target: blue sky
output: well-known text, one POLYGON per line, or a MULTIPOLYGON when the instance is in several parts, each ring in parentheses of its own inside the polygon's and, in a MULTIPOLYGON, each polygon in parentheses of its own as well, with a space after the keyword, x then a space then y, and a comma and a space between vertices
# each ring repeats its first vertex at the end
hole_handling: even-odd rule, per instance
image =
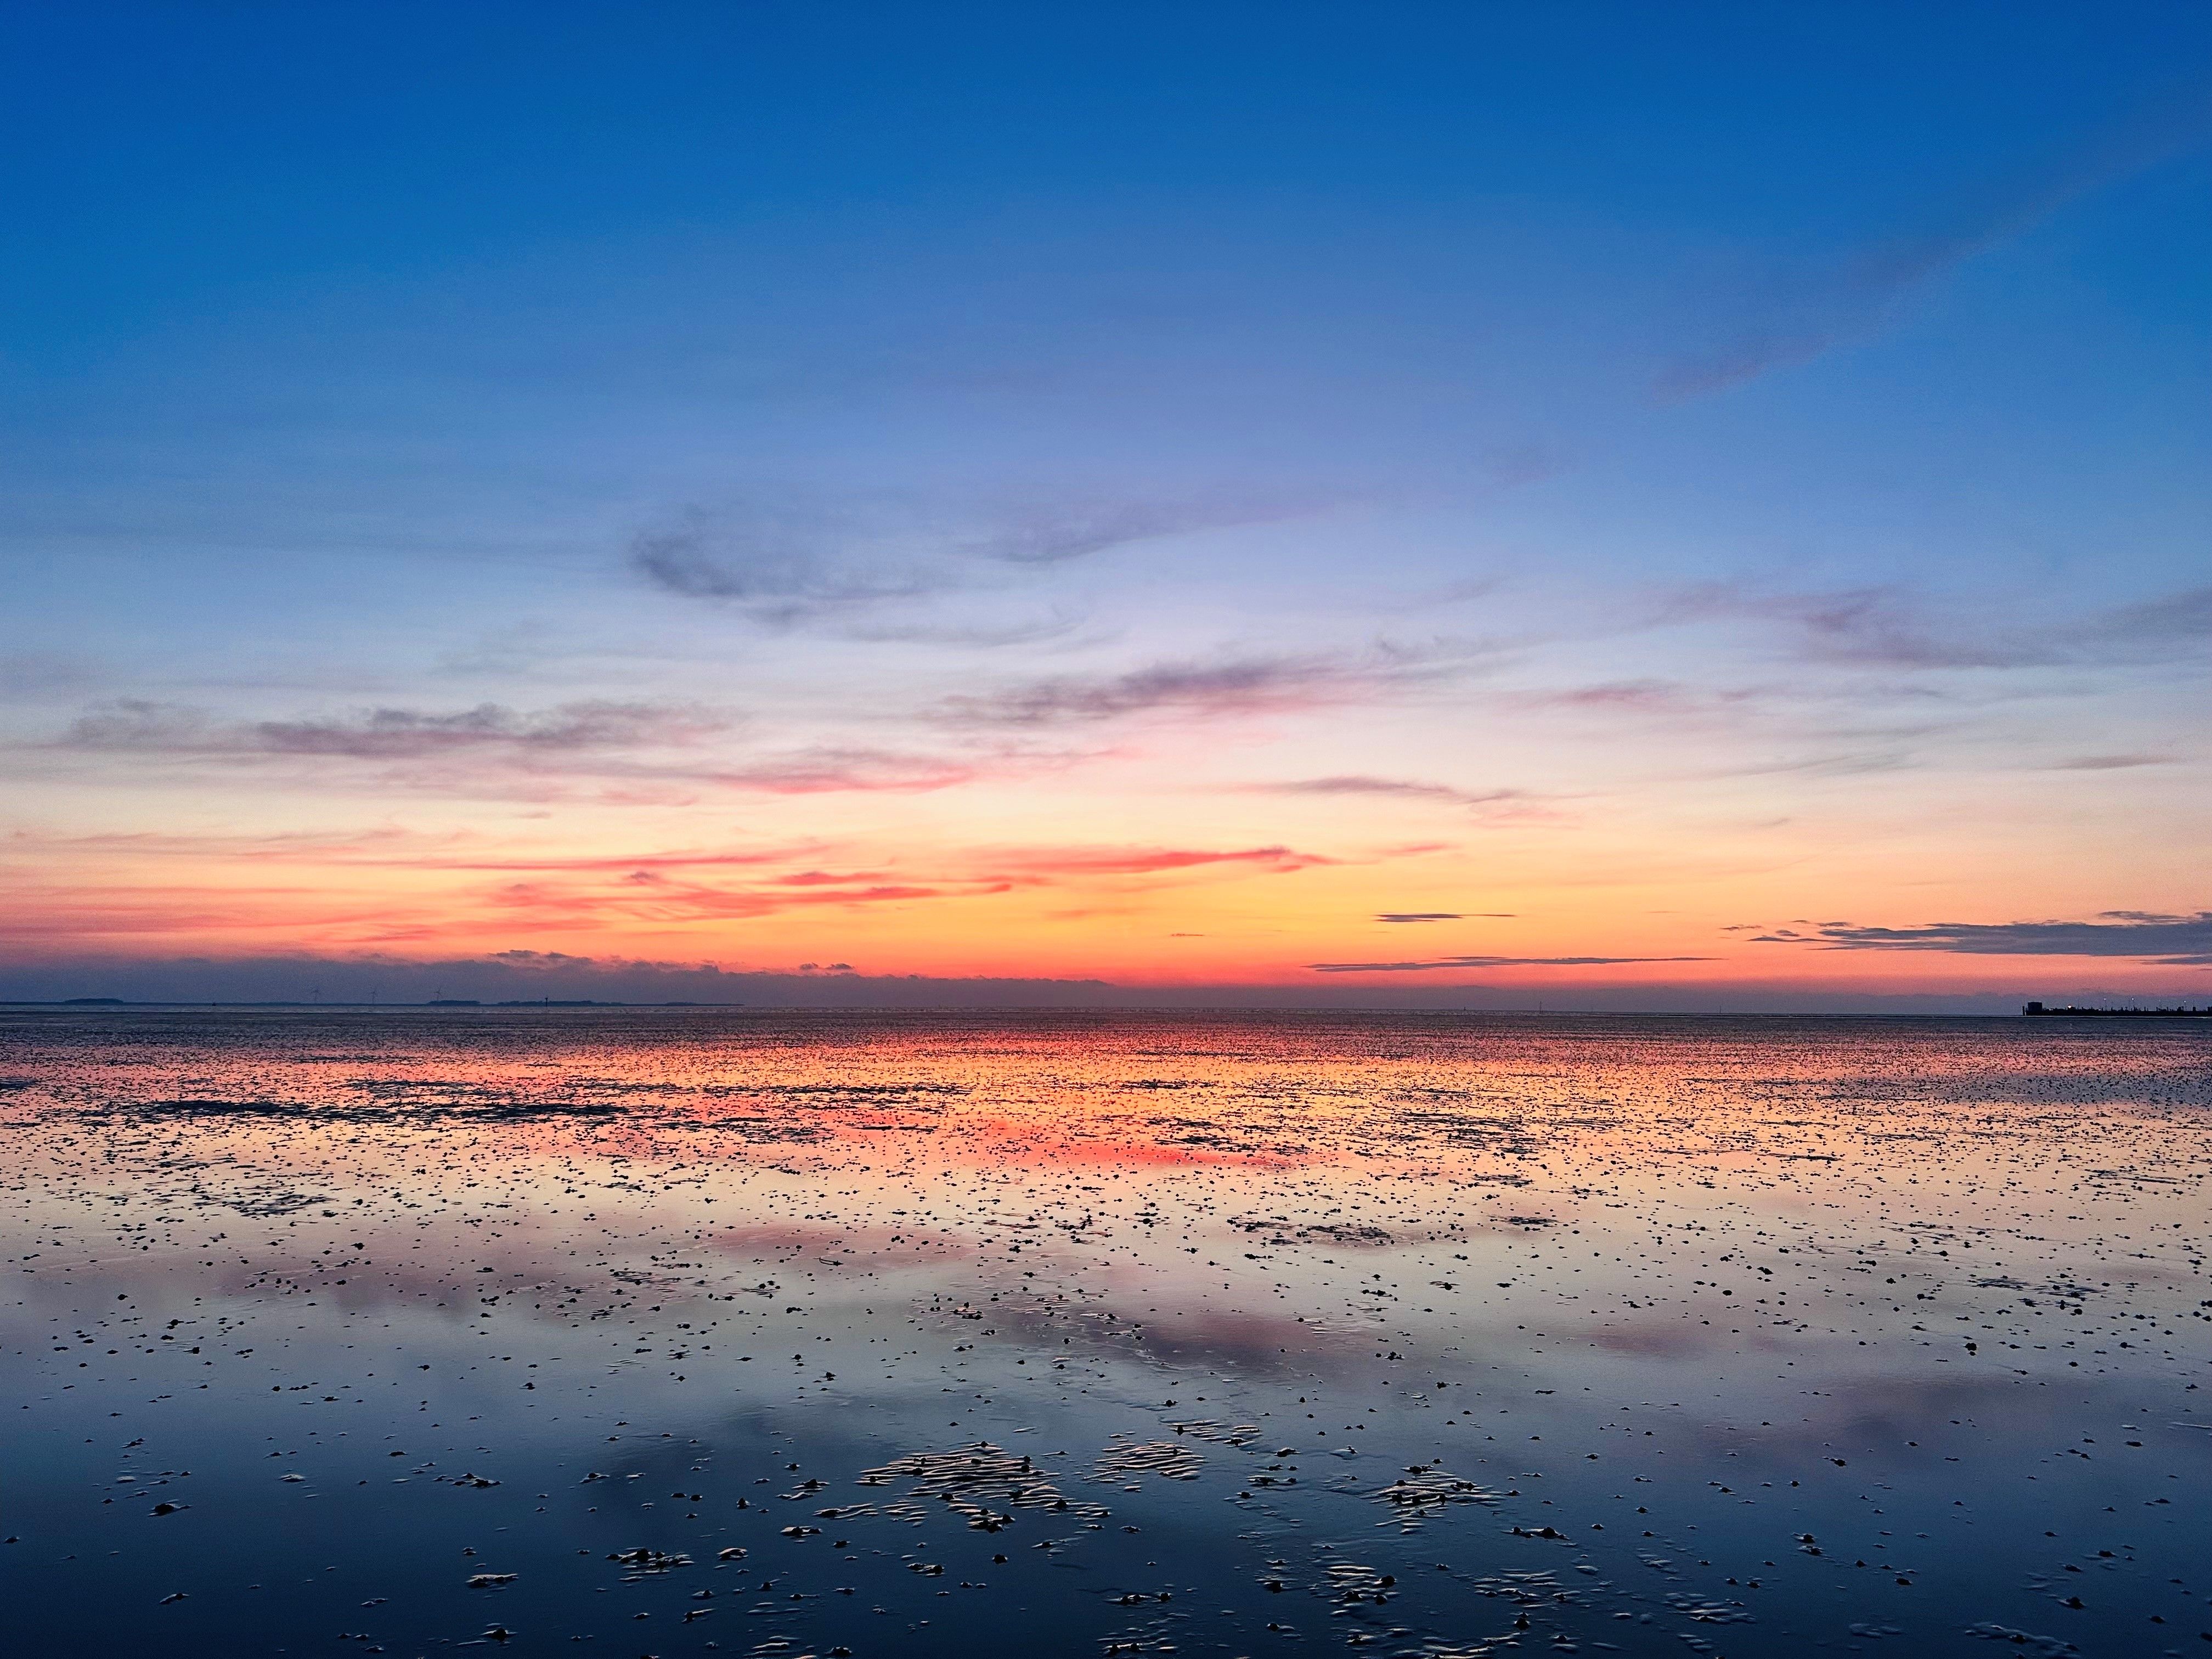
POLYGON ((1294 981, 1387 910, 1550 915, 1529 960, 1708 961, 1814 988, 1903 961, 1871 944, 1750 968, 1722 927, 1971 927, 2199 912, 2208 599, 2207 186, 2212 184, 2212 15, 2196 7, 670 7, 53 8, 17 15, 5 135, 14 234, 0 273, 1 528, 0 716, 24 782, 6 830, 42 923, 9 947, 24 962, 494 948, 503 902, 487 890, 414 894, 418 916, 391 938, 326 918, 302 894, 361 895, 320 866, 252 900, 245 934, 205 922, 241 851, 378 834, 637 855, 752 841, 876 869, 1000 870, 1006 848, 1198 849, 1238 873, 1277 843, 1374 878, 1321 898, 1259 880, 1068 898, 1064 928, 900 898, 738 925, 715 908, 643 918, 605 894, 546 897, 564 946, 763 969, 842 952, 882 971, 1139 974, 1153 935, 1225 941, 1172 980, 1294 981), (1522 804, 1510 848, 1431 823, 1428 788, 1522 804), (482 708, 468 773, 362 769, 482 708), (136 922, 72 933, 70 906, 123 890, 136 922), (1568 890, 1591 867, 1614 872, 1630 925, 1568 890), (1278 784, 1368 776, 1393 788, 1267 795, 1278 784), (622 704, 626 733, 549 711, 622 704), (155 873, 142 859, 153 834, 195 837, 155 873))

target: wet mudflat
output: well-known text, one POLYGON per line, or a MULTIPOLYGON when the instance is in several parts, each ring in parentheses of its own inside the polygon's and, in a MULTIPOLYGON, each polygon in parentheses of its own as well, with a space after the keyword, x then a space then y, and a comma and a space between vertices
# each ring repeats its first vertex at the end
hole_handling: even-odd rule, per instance
POLYGON ((0 1549, 11 1652, 428 1655, 462 1646, 613 1655, 1290 1654, 1349 1646, 1394 1656, 1602 1653, 2212 1653, 2212 1289, 2205 1270, 2212 1143, 2212 1032, 2184 1025, 1408 1016, 780 1015, 737 1010, 198 1011, 0 1013, 0 1261, 8 1422, 0 1549))

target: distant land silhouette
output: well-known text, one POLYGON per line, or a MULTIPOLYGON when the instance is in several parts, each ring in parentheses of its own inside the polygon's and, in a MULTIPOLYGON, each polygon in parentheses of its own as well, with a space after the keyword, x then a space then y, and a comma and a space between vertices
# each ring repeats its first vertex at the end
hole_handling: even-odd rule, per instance
POLYGON ((649 1002, 576 999, 518 999, 488 1001, 477 999, 432 999, 421 1003, 286 1000, 180 1002, 158 999, 134 1000, 112 997, 73 997, 49 1003, 13 1000, 0 1002, 0 1006, 83 1007, 187 1006, 271 1008, 382 1008, 428 1007, 434 1008, 653 1007, 742 1007, 744 1003, 676 1000, 649 1002))
POLYGON ((2148 1008, 2131 1007, 2116 1008, 2070 1006, 2050 1007, 2039 1001, 2030 1001, 2023 1006, 2022 1014, 2028 1017, 2165 1018, 2212 1018, 2212 1006, 2193 1008, 2185 1006, 2148 1008))

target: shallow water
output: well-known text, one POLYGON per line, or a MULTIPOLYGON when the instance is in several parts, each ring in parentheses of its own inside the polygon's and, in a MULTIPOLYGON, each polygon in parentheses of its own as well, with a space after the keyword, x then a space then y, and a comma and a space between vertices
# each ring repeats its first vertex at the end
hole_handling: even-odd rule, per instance
POLYGON ((2212 1030, 2179 1024, 1378 1016, 781 1015, 728 1010, 16 1012, 0 1016, 8 1437, 0 1534, 11 1652, 431 1654, 459 1644, 619 1655, 1274 1654, 1349 1644, 1386 1655, 1975 1651, 2124 1656, 2212 1651, 2212 1289, 2204 1273, 2212 1121, 2212 1030))

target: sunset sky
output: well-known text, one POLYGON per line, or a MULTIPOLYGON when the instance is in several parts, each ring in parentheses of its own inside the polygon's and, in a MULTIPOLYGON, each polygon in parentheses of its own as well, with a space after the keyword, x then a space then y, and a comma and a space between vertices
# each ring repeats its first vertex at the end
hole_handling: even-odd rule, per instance
POLYGON ((2200 6, 508 6, 19 7, 9 25, 1 313, 0 997, 654 996, 774 1000, 1182 1000, 1552 1007, 1991 1007, 2039 998, 2212 996, 2212 11, 2200 6))

